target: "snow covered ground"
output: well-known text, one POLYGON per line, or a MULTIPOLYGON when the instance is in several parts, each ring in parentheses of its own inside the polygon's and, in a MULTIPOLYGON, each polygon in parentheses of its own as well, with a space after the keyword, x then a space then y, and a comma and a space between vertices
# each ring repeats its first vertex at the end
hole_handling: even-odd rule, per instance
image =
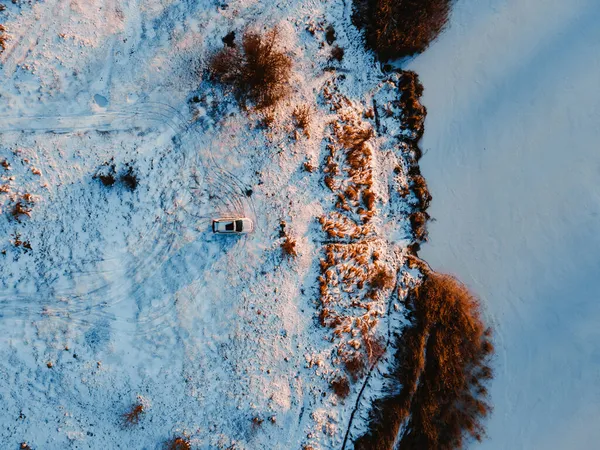
MULTIPOLYGON (((325 234, 315 219, 332 211, 336 196, 323 185, 323 173, 303 171, 304 162, 322 166, 329 123, 339 121, 336 111, 323 100, 324 85, 336 90, 344 115, 366 117, 374 96, 384 109, 397 93, 362 46, 356 30, 349 26, 349 2, 296 2, 131 0, 49 0, 11 3, 0 14, 8 37, 6 50, 0 55, 0 236, 0 439, 3 448, 15 448, 24 440, 37 449, 96 448, 152 449, 176 435, 189 435, 194 448, 279 449, 341 447, 363 378, 354 383, 346 400, 334 396, 328 383, 341 371, 331 330, 318 325, 316 304, 318 270, 325 234), (207 56, 222 46, 221 38, 234 29, 239 34, 247 26, 279 26, 282 46, 293 56, 293 93, 275 113, 273 126, 266 130, 259 114, 243 111, 205 78, 207 56), (256 233, 238 239, 211 234, 210 217, 245 214, 255 220, 256 233), (314 108, 309 138, 296 131, 291 115, 296 104, 314 108), (332 62, 323 27, 332 23, 345 54, 342 63, 332 62), (298 242, 298 258, 284 258, 280 248, 280 219, 298 242), (123 416, 140 399, 147 408, 138 425, 123 427, 123 416), (96 174, 114 173, 116 184, 105 187, 96 174), (135 189, 127 175, 138 177, 135 189)), ((406 215, 411 209, 411 197, 391 197, 393 183, 406 183, 395 139, 394 117, 380 118, 385 135, 373 139, 371 165, 376 199, 372 231, 383 263, 401 270, 411 235, 406 215)), ((376 297, 383 316, 374 331, 385 337, 388 324, 386 310, 402 315, 401 303, 376 297)), ((358 431, 367 411, 364 406, 353 426, 358 431)), ((402 280, 410 283, 411 271, 404 271, 402 280)), ((372 113, 364 122, 375 126, 372 113)))
POLYGON ((430 224, 430 241, 419 254, 436 269, 454 273, 481 296, 490 321, 495 325, 497 350, 496 376, 491 393, 495 410, 488 426, 489 438, 481 447, 488 449, 597 449, 600 435, 597 419, 600 415, 600 231, 600 87, 600 6, 596 0, 483 0, 458 0, 454 8, 449 29, 425 52, 408 65, 419 73, 425 89, 423 101, 428 110, 421 165, 434 199, 429 212, 437 220, 430 224))

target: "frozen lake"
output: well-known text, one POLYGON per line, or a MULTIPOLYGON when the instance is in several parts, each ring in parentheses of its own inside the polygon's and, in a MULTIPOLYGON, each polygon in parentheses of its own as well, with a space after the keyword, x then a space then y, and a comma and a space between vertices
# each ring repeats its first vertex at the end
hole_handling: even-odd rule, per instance
POLYGON ((420 253, 435 269, 455 274, 481 296, 486 316, 496 329, 496 378, 492 386, 493 416, 488 423, 489 438, 479 449, 598 449, 600 404, 600 34, 600 3, 594 0, 458 0, 449 27, 438 41, 407 66, 420 74, 425 90, 423 101, 428 110, 421 165, 434 199, 429 213, 437 220, 430 224, 430 241, 420 253))

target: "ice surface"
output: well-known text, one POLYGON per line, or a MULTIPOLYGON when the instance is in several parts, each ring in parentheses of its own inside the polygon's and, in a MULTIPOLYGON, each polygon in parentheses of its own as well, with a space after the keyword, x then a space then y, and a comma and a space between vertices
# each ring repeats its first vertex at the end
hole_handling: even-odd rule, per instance
POLYGON ((489 424, 489 439, 480 447, 488 449, 538 449, 597 448, 600 436, 597 420, 600 413, 600 150, 600 5, 595 1, 527 0, 484 1, 458 0, 454 9, 449 29, 424 53, 409 64, 418 72, 425 87, 424 102, 428 111, 423 147, 427 153, 420 163, 434 198, 430 212, 436 221, 430 224, 430 241, 420 254, 437 269, 454 273, 481 295, 489 319, 496 328, 497 372, 491 393, 495 410, 489 424))

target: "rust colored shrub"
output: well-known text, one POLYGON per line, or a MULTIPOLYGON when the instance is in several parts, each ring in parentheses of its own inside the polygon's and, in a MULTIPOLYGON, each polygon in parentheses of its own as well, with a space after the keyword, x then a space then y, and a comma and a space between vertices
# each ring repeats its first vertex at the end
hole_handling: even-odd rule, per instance
POLYGON ((354 353, 349 355, 344 358, 344 365, 346 370, 355 381, 362 376, 365 370, 365 364, 364 357, 359 353, 354 353))
POLYGON ((380 59, 384 61, 388 59, 414 55, 426 49, 430 42, 436 38, 447 22, 451 0, 355 0, 354 7, 353 21, 359 28, 364 28, 367 45, 375 51, 380 59))
POLYGON ((337 396, 341 398, 345 398, 349 395, 350 391, 350 384, 346 376, 338 376, 332 380, 330 384, 334 392, 337 396))
POLYGON ((372 290, 381 290, 390 289, 394 287, 395 278, 393 274, 385 267, 380 267, 375 273, 369 282, 372 290))
POLYGON ((408 305, 411 311, 411 323, 400 338, 393 377, 395 382, 403 387, 397 394, 394 386, 388 386, 390 395, 374 403, 368 432, 355 441, 355 450, 392 449, 400 431, 399 448, 408 449, 432 449, 449 450, 462 448, 466 438, 481 440, 484 435, 483 419, 489 414, 491 407, 488 402, 486 384, 494 375, 488 363, 494 350, 491 341, 491 330, 484 327, 480 314, 478 301, 462 283, 450 276, 430 272, 419 287, 411 293, 408 305))
POLYGON ((413 213, 409 217, 410 222, 413 231, 414 239, 419 242, 426 241, 428 236, 427 227, 427 223, 429 219, 429 215, 424 212, 418 211, 413 213))
POLYGON ((428 208, 432 197, 428 189, 427 183, 422 175, 417 175, 412 178, 412 189, 417 199, 417 207, 422 211, 428 208))
MULTIPOLYGON (((0 24, 0 55, 6 48, 6 38, 7 40, 5 33, 6 30, 4 26, 0 24)), ((0 9, 1 12, 3 10, 1 9, 0 9)), ((4 8, 1 4, 2 8, 4 8)))
POLYGON ((188 439, 184 437, 177 437, 170 441, 167 445, 167 449, 170 450, 191 450, 191 445, 189 439, 188 439))
POLYGON ((331 46, 336 39, 336 35, 334 27, 330 24, 331 25, 328 25, 325 31, 325 35, 326 41, 331 46))
POLYGON ((296 241, 288 236, 287 235, 281 245, 281 247, 283 251, 286 255, 294 257, 297 256, 296 243, 296 241))
POLYGON ((311 121, 312 109, 310 105, 304 104, 306 105, 300 105, 295 108, 292 114, 296 127, 302 130, 306 136, 306 137, 310 137, 309 129, 311 121))
POLYGON ((139 181, 138 183, 138 178, 132 167, 129 167, 127 171, 121 176, 121 180, 124 184, 129 190, 133 191, 137 188, 139 181))
POLYGON ((235 95, 244 106, 249 100, 259 109, 274 105, 288 93, 292 64, 291 58, 277 47, 278 35, 277 28, 263 34, 250 31, 246 31, 243 37, 241 47, 225 47, 211 58, 209 65, 212 78, 216 81, 233 89, 235 95))
POLYGON ((138 424, 140 420, 142 415, 146 411, 144 406, 140 401, 132 406, 131 410, 123 415, 123 420, 124 418, 125 425, 133 425, 138 424))
POLYGON ((338 45, 336 45, 332 47, 331 52, 331 59, 340 62, 342 61, 345 53, 344 48, 343 48, 338 45))

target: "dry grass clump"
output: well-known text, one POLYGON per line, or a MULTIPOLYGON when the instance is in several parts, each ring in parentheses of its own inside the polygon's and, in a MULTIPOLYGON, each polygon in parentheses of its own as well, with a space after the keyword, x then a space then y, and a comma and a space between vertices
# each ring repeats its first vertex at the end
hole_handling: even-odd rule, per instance
POLYGON ((262 34, 252 31, 245 31, 241 47, 232 47, 226 46, 212 57, 209 64, 211 76, 216 81, 231 88, 238 99, 245 107, 248 100, 260 109, 274 105, 288 93, 292 66, 291 58, 284 52, 278 48, 279 35, 276 28, 262 34))
POLYGON ((430 203, 432 199, 431 195, 424 177, 420 174, 411 177, 412 190, 414 193, 417 200, 417 208, 424 211, 424 210, 428 209, 430 203))
POLYGON ((349 395, 350 391, 350 384, 346 376, 341 375, 334 378, 330 383, 332 389, 337 396, 341 398, 345 398, 349 395))
POLYGON ((297 105, 292 114, 296 127, 302 130, 306 137, 310 138, 310 130, 309 128, 311 123, 313 110, 309 104, 297 105))
POLYGON ((25 216, 30 217, 35 202, 33 197, 30 193, 26 193, 20 197, 14 205, 11 212, 12 216, 17 220, 20 221, 21 217, 25 216))
POLYGON ((336 45, 332 47, 331 52, 331 60, 335 60, 339 62, 343 60, 345 52, 343 48, 338 45, 336 45))
POLYGON ((409 215, 409 219, 413 232, 413 236, 415 241, 419 242, 423 242, 427 240, 428 236, 427 223, 430 217, 426 212, 417 211, 409 215))
POLYGON ((134 171, 132 167, 128 167, 127 171, 122 175, 121 176, 121 180, 126 187, 130 190, 133 191, 137 188, 138 184, 139 183, 137 174, 134 171))
POLYGON ((357 26, 365 29, 365 33, 367 45, 375 51, 381 60, 385 60, 407 56, 411 56, 426 49, 430 42, 436 38, 447 22, 451 0, 355 0, 353 20, 357 26))
POLYGON ((285 255, 293 257, 296 257, 298 254, 296 248, 296 240, 286 235, 281 245, 281 247, 285 255))
POLYGON ((427 111, 425 107, 420 102, 420 98, 423 93, 423 87, 418 78, 418 75, 412 71, 403 71, 402 76, 399 81, 398 86, 400 93, 399 105, 402 109, 401 122, 403 128, 412 130, 412 141, 416 142, 421 138, 424 132, 424 123, 427 111))
MULTIPOLYGON (((0 25, 0 55, 6 48, 6 42, 7 38, 5 33, 6 31, 5 27, 1 24, 0 25)), ((1 8, 0 10, 1 12, 1 8)))
POLYGON ((176 437, 168 443, 167 442, 167 447, 166 445, 167 450, 191 450, 191 444, 189 439, 184 437, 176 437))
POLYGON ((411 312, 411 325, 403 332, 396 357, 395 383, 403 386, 399 393, 395 393, 395 386, 389 386, 390 396, 376 402, 373 408, 369 431, 354 442, 356 450, 391 449, 397 440, 397 434, 402 430, 399 448, 448 450, 462 448, 466 438, 481 440, 484 434, 483 419, 491 412, 486 386, 493 375, 489 363, 493 350, 490 329, 486 329, 480 316, 478 301, 463 284, 451 276, 434 273, 430 273, 408 299, 411 312))
POLYGON ((132 404, 131 410, 124 414, 123 417, 125 425, 134 425, 138 424, 141 418, 142 414, 146 412, 146 408, 143 402, 139 401, 133 405, 132 404))
POLYGON ((113 160, 109 162, 105 162, 98 170, 94 175, 93 178, 99 179, 103 185, 108 187, 113 186, 116 180, 116 168, 113 160))

